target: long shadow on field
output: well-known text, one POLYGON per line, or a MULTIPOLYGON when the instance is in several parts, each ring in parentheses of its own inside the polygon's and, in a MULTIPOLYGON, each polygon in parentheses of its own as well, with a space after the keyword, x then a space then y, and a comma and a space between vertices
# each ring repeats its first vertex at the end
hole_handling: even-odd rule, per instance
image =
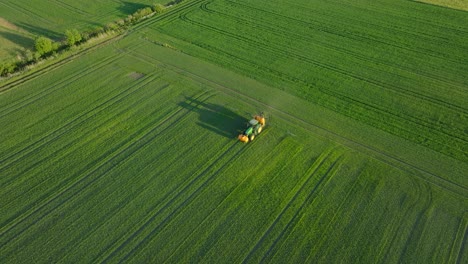
POLYGON ((10 32, 0 31, 0 38, 4 38, 12 42, 21 47, 31 49, 34 45, 34 40, 31 38, 26 36, 19 33, 14 33, 10 32))
POLYGON ((54 40, 60 40, 63 36, 63 35, 51 30, 34 25, 26 23, 19 23, 18 26, 23 29, 34 35, 41 35, 50 38, 54 40))
POLYGON ((141 9, 148 7, 151 7, 148 5, 138 3, 126 2, 122 2, 121 6, 118 7, 119 12, 120 12, 125 15, 129 15, 132 14, 138 10, 141 9))
POLYGON ((178 104, 185 108, 198 113, 199 115, 199 120, 197 124, 206 129, 210 131, 229 138, 234 138, 245 128, 248 121, 245 117, 241 116, 227 108, 221 105, 211 103, 203 102, 192 97, 186 97, 186 100, 178 104))

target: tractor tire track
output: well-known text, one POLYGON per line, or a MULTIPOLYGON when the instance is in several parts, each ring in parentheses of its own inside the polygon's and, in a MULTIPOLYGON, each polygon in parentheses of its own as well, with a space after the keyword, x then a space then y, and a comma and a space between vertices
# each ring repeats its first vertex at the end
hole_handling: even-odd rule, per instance
POLYGON ((1 165, 0 168, 0 172, 6 169, 16 162, 31 154, 36 150, 56 140, 65 134, 69 132, 74 128, 79 126, 84 123, 95 115, 120 102, 126 97, 131 95, 138 91, 138 89, 153 81, 155 77, 142 79, 139 83, 128 88, 111 97, 98 105, 94 108, 83 113, 75 117, 57 129, 44 136, 33 143, 20 150, 19 150, 0 160, 1 165))
MULTIPOLYGON (((362 105, 370 106, 374 109, 381 113, 390 114, 396 117, 397 123, 401 123, 400 119, 403 119, 411 123, 414 123, 429 129, 434 130, 439 133, 463 142, 462 144, 466 143, 467 139, 461 137, 460 135, 464 135, 464 133, 455 133, 458 131, 448 131, 443 127, 454 127, 450 125, 442 123, 441 125, 436 127, 430 122, 425 119, 413 116, 403 116, 393 113, 389 113, 388 109, 382 109, 376 105, 372 105, 353 99, 355 101, 362 105)), ((390 90, 403 93, 401 94, 410 99, 415 97, 420 99, 425 100, 436 105, 445 104, 446 107, 450 108, 458 114, 460 111, 464 111, 464 109, 459 109, 459 107, 455 105, 451 104, 447 105, 445 101, 441 100, 435 100, 434 98, 425 96, 413 91, 405 90, 406 89, 401 90, 399 88, 395 89, 390 89, 390 90)), ((332 94, 327 90, 321 89, 321 91, 331 96, 336 97, 343 98, 342 94, 336 92, 332 94)), ((378 82, 370 81, 375 85, 388 89, 389 89, 388 85, 378 82)), ((413 134, 413 137, 419 137, 420 133, 417 131, 409 131, 408 130, 409 134, 413 134)), ((368 82, 371 80, 357 76, 352 75, 351 77, 359 78, 362 81, 368 82)), ((341 71, 340 72, 344 74, 349 75, 349 73, 341 71)), ((305 81, 303 84, 308 85, 305 81)), ((355 118, 353 117, 348 114, 349 117, 355 118)), ((445 145, 444 141, 441 145, 445 145)), ((457 132, 463 132, 462 130, 457 132)), ((379 121, 381 120, 379 116, 379 121)), ((330 70, 334 69, 329 68, 330 70)))
MULTIPOLYGON (((4 236, 8 232, 35 214, 42 214, 35 221, 31 221, 28 225, 15 234, 16 239, 30 227, 39 221, 45 216, 72 198, 74 193, 78 193, 90 185, 99 178, 91 177, 103 169, 106 172, 136 152, 143 146, 171 127, 171 125, 181 121, 190 114, 191 110, 180 107, 169 113, 163 118, 157 122, 145 126, 128 138, 128 140, 121 143, 103 155, 104 159, 95 161, 84 168, 73 176, 61 183, 62 187, 59 187, 55 190, 51 190, 52 196, 48 199, 33 207, 32 207, 9 221, 13 222, 4 224, 0 230, 0 236, 4 236), (70 197, 59 199, 68 194, 70 197), (47 206, 53 206, 49 210, 47 206), (160 129, 164 124, 164 128, 160 129), (46 209, 46 212, 41 212, 46 209)), ((206 101, 211 96, 208 92, 204 92, 196 98, 202 102, 206 101)), ((0 243, 1 248, 10 241, 0 243)), ((196 102, 193 107, 198 107, 196 102)))
POLYGON ((1 1, 0 4, 1 4, 12 9, 17 11, 21 13, 29 14, 29 15, 34 17, 43 22, 49 24, 54 24, 54 22, 32 11, 28 8, 24 8, 24 7, 17 4, 22 3, 19 1, 15 1, 15 3, 9 2, 11 1, 5 2, 7 1, 1 1))
POLYGON ((447 258, 447 263, 462 263, 462 258, 464 253, 464 249, 466 244, 468 233, 468 213, 465 213, 460 220, 459 226, 451 248, 450 254, 448 260, 447 258))
MULTIPOLYGON (((221 171, 227 168, 246 151, 257 141, 252 142, 245 146, 241 147, 238 151, 231 155, 232 150, 240 143, 236 140, 232 145, 231 143, 221 155, 212 156, 217 158, 209 159, 209 165, 201 168, 192 175, 196 176, 188 178, 188 183, 174 191, 176 195, 166 202, 163 207, 159 208, 143 225, 141 225, 137 231, 133 232, 131 236, 127 237, 125 241, 120 243, 118 247, 114 246, 113 252, 108 255, 105 260, 101 260, 98 262, 108 262, 126 247, 134 240, 139 240, 125 256, 118 261, 125 262, 130 256, 135 255, 136 251, 140 250, 156 236, 158 231, 162 229, 173 220, 176 216, 181 214, 187 206, 207 188, 211 184, 214 182, 221 171), (159 224, 156 227, 152 229, 150 233, 140 240, 138 236, 146 229, 150 228, 151 223, 154 223, 157 217, 170 210, 171 206, 177 203, 181 199, 185 199, 180 202, 174 210, 169 212, 159 224), (219 162, 224 159, 228 159, 222 165, 213 172, 211 172, 219 162), (183 196, 189 193, 188 198, 183 196), (196 184, 200 184, 197 188, 196 184), (192 192, 191 189, 195 188, 192 192)), ((263 136, 268 133, 269 130, 265 130, 262 134, 263 136)))
MULTIPOLYGON (((151 94, 146 93, 146 94, 131 104, 130 104, 128 108, 123 108, 109 116, 104 120, 96 126, 89 128, 89 131, 81 136, 73 139, 69 142, 53 152, 47 155, 43 156, 27 166, 21 168, 17 175, 26 175, 43 161, 47 160, 51 163, 55 163, 70 154, 67 150, 73 149, 71 148, 81 142, 83 146, 96 138, 94 131, 105 124, 111 122, 115 117, 124 113, 131 108, 137 108, 140 103, 166 89, 169 85, 167 84, 157 89, 151 94), (89 139, 85 142, 82 141, 83 137, 89 139)), ((10 179, 6 178, 2 181, 1 185, 4 190, 15 180, 17 180, 16 175, 13 175, 10 179)), ((43 182, 39 182, 33 185, 28 185, 30 190, 31 190, 43 184, 43 182)), ((45 198, 49 195, 44 195, 45 198)), ((4 204, 5 207, 9 204, 4 204)))
MULTIPOLYGON (((294 195, 290 198, 286 205, 282 209, 281 211, 265 230, 262 235, 250 251, 245 257, 242 261, 242 263, 247 263, 252 260, 253 257, 257 250, 265 243, 267 238, 280 223, 285 214, 293 205, 299 196, 299 195, 311 181, 317 170, 322 167, 325 162, 329 159, 333 151, 331 151, 323 154, 314 162, 308 171, 305 172, 304 175, 308 175, 302 182, 297 184, 298 185, 294 189, 298 188, 297 191, 294 191, 294 195)), ((320 185, 321 179, 320 181, 316 186, 320 185)))
POLYGON ((341 143, 351 148, 368 154, 372 157, 385 163, 391 166, 410 173, 419 178, 427 182, 453 193, 464 197, 468 197, 468 187, 444 178, 423 168, 419 167, 388 153, 371 146, 346 137, 324 127, 314 124, 307 120, 288 113, 278 108, 267 104, 244 93, 229 87, 221 83, 208 79, 201 75, 189 71, 185 69, 166 62, 159 61, 153 58, 152 61, 157 61, 167 69, 185 76, 196 81, 200 81, 208 83, 218 90, 228 95, 234 95, 255 103, 273 111, 283 116, 284 120, 289 123, 292 121, 302 125, 302 127, 322 132, 327 135, 332 137, 336 141, 341 143))
POLYGON ((245 147, 240 149, 233 154, 232 152, 238 144, 237 140, 236 142, 232 143, 219 155, 209 161, 208 165, 195 172, 193 177, 189 177, 186 183, 175 190, 176 194, 171 197, 171 192, 162 200, 166 200, 162 206, 158 208, 153 208, 157 210, 147 217, 137 230, 130 234, 117 244, 108 249, 110 250, 103 259, 94 261, 101 262, 109 262, 126 247, 132 243, 138 244, 132 248, 130 252, 126 254, 124 258, 118 261, 123 261, 127 258, 140 247, 143 242, 148 240, 152 236, 154 232, 162 227, 166 223, 186 204, 195 197, 195 195, 215 178, 217 173, 229 165, 229 163, 238 157, 245 149, 245 147), (139 237, 156 219, 158 217, 165 213, 166 211, 170 211, 163 221, 147 235, 141 239, 139 237), (214 174, 209 172, 221 161, 227 158, 227 160, 214 174), (173 207, 179 200, 188 195, 188 197, 181 201, 174 210, 173 207), (190 189, 194 187, 194 192, 190 189), (135 242, 133 241, 139 240, 139 242, 135 242))
MULTIPOLYGON (((89 235, 83 234, 83 236, 77 236, 75 239, 71 240, 65 248, 73 247, 78 248, 82 245, 88 242, 82 237, 89 237, 101 227, 107 223, 119 218, 118 212, 127 204, 118 203, 110 209, 109 213, 102 216, 101 218, 96 220, 97 225, 93 225, 92 229, 87 231, 89 235)), ((129 195, 121 198, 122 200, 133 201, 144 194, 153 178, 149 178, 143 182, 138 177, 133 177, 125 184, 128 186, 134 186, 135 183, 139 185, 138 189, 129 195)), ((158 166, 159 171, 165 171, 175 165, 180 163, 179 159, 174 159, 170 162, 164 163, 158 166)), ((184 157, 193 152, 195 143, 190 145, 184 145, 185 149, 180 149, 180 156, 184 157)), ((158 161, 159 157, 148 162, 141 170, 142 173, 148 170, 154 170, 150 167, 158 161)), ((113 191, 108 193, 101 203, 106 203, 108 197, 113 197, 112 195, 118 191, 117 188, 113 191)), ((67 254, 61 254, 62 256, 59 262, 68 262, 64 261, 71 252, 67 254)), ((201 133, 198 138, 194 138, 193 142, 202 142, 200 139, 204 137, 201 133)), ((90 198, 97 194, 94 192, 87 195, 90 198)), ((167 195, 161 199, 162 201, 167 200, 167 195)), ((160 150, 161 155, 165 150, 160 150)), ((168 191, 168 195, 173 192, 173 191, 168 191)), ((83 200, 87 200, 86 198, 82 198, 83 200)), ((128 161, 125 161, 126 164, 128 161)))
MULTIPOLYGON (((412 184, 411 186, 414 188, 412 193, 417 194, 417 198, 413 199, 416 201, 412 205, 404 207, 406 208, 399 220, 399 224, 395 231, 392 230, 392 235, 387 236, 392 238, 386 241, 385 241, 379 250, 378 257, 380 257, 381 261, 385 260, 389 260, 391 254, 394 254, 395 248, 399 245, 395 245, 395 244, 399 236, 404 233, 404 227, 405 229, 404 223, 408 221, 411 217, 412 213, 418 210, 418 206, 421 202, 425 203, 423 195, 425 195, 425 192, 432 191, 428 189, 422 189, 426 186, 422 186, 424 182, 419 182, 416 177, 408 177, 412 184)), ((400 201, 401 204, 405 202, 408 199, 405 197, 404 201, 400 201)), ((427 198, 432 197, 428 195, 427 198)))
MULTIPOLYGON (((353 51, 346 47, 341 46, 315 38, 313 38, 306 34, 300 34, 296 33, 290 29, 290 24, 286 24, 285 26, 271 27, 269 21, 263 20, 263 16, 258 16, 255 24, 251 21, 224 11, 211 9, 207 6, 213 2, 209 2, 202 5, 199 9, 211 14, 217 14, 235 21, 250 28, 257 28, 261 30, 267 31, 271 34, 282 38, 285 36, 294 36, 294 38, 309 43, 309 45, 314 45, 340 53, 354 57, 363 61, 372 62, 394 67, 395 66, 394 62, 388 62, 381 60, 376 60, 353 51)), ((281 18, 285 18, 295 23, 311 29, 344 38, 348 38, 357 39, 350 35, 339 34, 331 29, 324 28, 318 20, 304 21, 289 17, 262 9, 255 9, 258 11, 263 11, 269 14, 275 14, 281 18)), ((398 64, 399 68, 409 73, 414 73, 418 75, 442 82, 442 83, 449 84, 463 90, 465 89, 465 87, 454 81, 443 76, 436 75, 409 68, 404 65, 398 64)), ((239 5, 244 5, 239 3, 235 3, 239 5)), ((269 43, 265 43, 266 46, 269 43)))
POLYGON ((152 17, 139 23, 130 29, 126 35, 130 35, 133 31, 134 32, 138 31, 138 29, 149 27, 158 22, 161 22, 165 24, 172 22, 173 20, 178 18, 179 13, 184 12, 182 11, 188 10, 196 6, 206 0, 196 0, 194 1, 185 1, 178 4, 172 7, 165 12, 161 14, 152 17))
POLYGON ((82 77, 82 76, 104 67, 108 64, 118 60, 118 56, 112 56, 100 62, 96 65, 92 69, 86 68, 61 80, 56 83, 45 89, 42 89, 38 92, 25 97, 11 104, 0 110, 1 111, 0 118, 31 104, 48 95, 62 88, 70 83, 75 81, 82 77))
MULTIPOLYGON (((128 162, 128 159, 124 159, 120 163, 116 164, 109 168, 109 170, 105 170, 100 176, 92 180, 84 186, 75 191, 71 190, 72 194, 68 194, 67 198, 58 202, 58 204, 49 210, 45 212, 40 216, 31 224, 27 227, 22 230, 17 237, 20 237, 20 234, 25 231, 31 226, 36 225, 40 221, 46 218, 47 216, 58 208, 63 206, 74 201, 79 194, 83 193, 88 187, 98 183, 103 180, 103 179, 107 174, 118 166, 128 162)), ((137 149, 136 152, 138 152, 145 148, 146 144, 142 144, 142 147, 137 149)), ((166 130, 171 128, 172 125, 168 125, 163 131, 161 131, 158 135, 166 130)), ((118 210, 122 206, 118 205, 114 210, 118 210)), ((106 215, 107 222, 111 219, 106 215)), ((87 195, 88 197, 92 197, 93 193, 87 195)), ((136 196, 143 194, 141 193, 137 193, 136 196)), ((185 115, 180 118, 187 117, 185 115)), ((173 163, 177 163, 176 159, 173 163)), ((150 165, 149 162, 146 166, 150 165)), ((146 185, 142 188, 145 189, 146 185)), ((13 251, 8 254, 14 253, 13 251)), ((192 106, 196 108, 196 105, 192 106)), ((115 155, 121 155, 119 153, 115 155)), ((0 246, 4 246, 1 243, 0 246)), ((203 101, 207 99, 202 99, 203 101)), ((90 173, 91 175, 94 171, 90 173)), ((16 238, 15 236, 12 240, 16 238)))
MULTIPOLYGON (((304 200, 294 214, 287 223, 282 229, 280 233, 273 242, 265 254, 260 262, 264 263, 268 257, 269 258, 273 257, 277 251, 274 251, 275 247, 279 246, 280 242, 284 243, 283 237, 288 235, 293 230, 295 225, 303 212, 305 207, 311 203, 316 195, 320 192, 319 188, 325 185, 333 178, 334 174, 330 175, 335 170, 335 166, 338 164, 342 157, 342 156, 333 159, 331 164, 326 168, 327 170, 320 178, 317 183, 315 183, 310 191, 304 189, 314 177, 313 176, 322 168, 324 164, 327 159, 323 160, 312 172, 310 176, 307 179, 307 180, 295 194, 287 205, 278 217, 281 218, 284 214, 295 202, 298 198, 301 193, 305 192, 309 192, 304 200)), ((270 227, 265 234, 265 236, 268 236, 268 230, 271 231, 274 226, 272 226, 270 230, 270 227)), ((274 224, 278 222, 274 222, 274 224)))
MULTIPOLYGON (((283 51, 282 47, 276 46, 272 43, 263 43, 257 40, 226 31, 227 30, 222 29, 187 18, 187 13, 183 13, 180 17, 183 21, 218 33, 230 37, 248 45, 256 44, 254 46, 258 49, 263 50, 268 53, 282 54, 286 58, 295 58, 300 61, 304 61, 314 66, 332 71, 358 80, 406 95, 410 97, 415 97, 426 101, 433 104, 439 105, 456 112, 462 111, 464 114, 468 115, 468 109, 461 106, 455 105, 448 102, 399 87, 379 81, 368 79, 338 68, 336 66, 321 62, 308 57, 303 56, 301 51, 296 49, 294 53, 288 52, 287 53, 283 51)), ((222 52, 224 53, 245 61, 252 65, 257 65, 254 61, 241 58, 239 56, 226 52, 222 52)), ((212 46, 201 46, 197 43, 192 43, 203 48, 214 49, 212 46)), ((297 79, 302 83, 309 85, 305 80, 297 79)), ((215 53, 219 53, 219 49, 215 49, 215 53)), ((268 71, 276 71, 270 68, 269 67, 268 71)))
MULTIPOLYGON (((263 169, 259 168, 255 171, 246 176, 238 183, 234 189, 219 202, 217 206, 212 209, 194 229, 192 229, 190 233, 186 235, 182 242, 174 249, 173 248, 172 252, 163 263, 172 263, 171 259, 176 253, 178 251, 186 244, 190 237, 192 237, 197 231, 201 229, 203 225, 207 222, 210 217, 212 217, 217 210, 222 207, 223 204, 227 202, 230 197, 236 192, 242 188, 244 183, 253 175, 258 175, 257 171, 262 173, 263 169)), ((279 147, 283 147, 282 144, 285 140, 285 138, 282 138, 271 151, 269 151, 267 156, 263 157, 262 160, 270 160, 271 157, 276 155, 275 149, 282 149, 279 147)), ((291 160, 287 164, 297 156, 302 150, 302 148, 298 147, 293 155, 287 157, 291 160)), ((271 180, 273 181, 284 171, 288 169, 285 165, 281 170, 277 172, 271 180)), ((153 240, 155 237, 152 237, 153 240)), ((262 134, 263 137, 263 131, 262 134)))
MULTIPOLYGON (((60 6, 65 9, 72 12, 80 15, 84 15, 88 17, 93 15, 92 14, 86 11, 75 7, 69 4, 59 0, 52 0, 59 6, 60 6)), ((68 15, 72 16, 71 14, 68 15)))
MULTIPOLYGON (((213 47, 211 46, 202 46, 204 45, 200 46, 200 47, 211 50, 212 51, 215 53, 220 54, 227 54, 228 57, 232 57, 236 58, 241 61, 247 61, 248 66, 249 65, 254 65, 254 63, 244 59, 242 59, 233 54, 231 54, 213 47)), ((275 75, 273 70, 263 69, 263 70, 268 72, 268 71, 272 73, 272 75, 281 76, 293 81, 293 82, 297 82, 301 83, 305 85, 310 85, 302 80, 288 76, 284 77, 282 73, 278 72, 277 71, 275 75)), ((436 127, 432 128, 432 126, 429 126, 429 128, 433 129, 439 132, 440 133, 448 135, 449 137, 455 135, 452 133, 447 133, 447 131, 441 130, 436 127)), ((413 136, 409 138, 412 140, 419 137, 419 132, 415 131, 409 131, 413 136)), ((441 151, 440 147, 437 147, 430 145, 433 150, 440 152, 446 155, 448 154, 446 153, 441 151)), ((380 117, 375 117, 371 120, 374 121, 381 121, 380 117)), ((454 150, 459 153, 459 149, 454 149, 452 145, 451 149, 452 151, 454 150)), ((425 125, 418 122, 416 122, 416 124, 424 126, 425 125)), ((459 155, 458 154, 457 158, 460 159, 463 157, 459 155)), ((382 110, 380 111, 386 112, 386 110, 382 110)), ((374 106, 375 107, 380 109, 380 107, 374 106)), ((439 126, 442 128, 445 126, 439 126)), ((196 43, 193 45, 197 45, 196 43)), ((355 119, 355 117, 351 118, 355 119)), ((415 121, 410 121, 413 122, 415 121)))
MULTIPOLYGON (((333 224, 337 221, 339 221, 337 218, 339 217, 339 213, 340 213, 344 205, 348 202, 351 195, 355 193, 355 191, 358 187, 358 182, 356 179, 349 189, 342 201, 340 203, 332 217, 321 233, 322 233, 322 235, 319 240, 318 240, 320 244, 324 244, 326 234, 330 232, 334 232, 331 229, 333 224)), ((311 255, 307 255, 309 256, 305 259, 304 263, 308 263, 313 262, 309 259, 313 256, 311 255)), ((358 178, 363 174, 361 174, 362 170, 362 168, 355 173, 357 179, 358 178)), ((315 248, 320 248, 320 246, 319 246, 315 248)))
MULTIPOLYGON (((282 38, 286 35, 293 35, 295 39, 301 39, 314 45, 321 43, 317 46, 350 56, 363 61, 381 64, 394 67, 396 65, 380 60, 372 59, 340 46, 329 45, 333 43, 326 43, 303 34, 296 34, 287 28, 283 29, 277 27, 273 28, 266 24, 256 23, 254 24, 249 20, 216 10, 209 10, 205 3, 201 8, 205 12, 211 13, 232 19, 235 19, 237 23, 242 24, 249 28, 257 28, 263 31, 267 31, 271 34, 282 38)), ((361 77, 359 80, 364 81, 369 80, 374 84, 390 90, 398 92, 410 97, 422 98, 430 102, 438 105, 440 104, 456 111, 463 110, 467 112, 468 110, 462 106, 452 104, 446 101, 420 93, 385 83, 361 77)), ((398 65, 398 68, 410 74, 415 74, 434 80, 460 88, 464 88, 458 83, 454 83, 450 80, 440 78, 440 76, 436 76, 411 69, 402 65, 398 65)), ((305 57, 300 54, 304 54, 303 50, 294 49, 296 56, 303 56, 299 59, 304 60, 305 57)), ((360 77, 355 74, 351 75, 346 70, 339 73, 342 73, 355 78, 360 77)), ((259 42, 258 47, 266 47, 273 44, 259 42)), ((278 47, 274 49, 281 53, 282 49, 278 47)), ((290 54, 283 53, 284 56, 289 56, 290 54)), ((330 67, 335 68, 333 65, 327 65, 330 67)), ((320 30, 323 31, 331 34, 331 32, 320 30)), ((347 38, 350 36, 343 36, 342 37, 347 38)), ((244 42, 248 43, 250 40, 244 42)))
POLYGON ((421 191, 419 196, 425 199, 417 204, 422 204, 422 209, 420 209, 412 226, 409 235, 408 235, 405 243, 400 252, 401 252, 397 263, 401 263, 405 262, 405 258, 410 246, 414 240, 420 241, 426 227, 431 209, 432 199, 432 192, 428 184, 424 183, 425 190, 421 191), (425 196, 424 198, 423 193, 425 196))
MULTIPOLYGON (((191 204, 206 188, 216 180, 220 172, 227 168, 245 152, 254 145, 256 141, 255 141, 241 147, 233 156, 232 154, 226 162, 213 172, 209 172, 218 162, 222 158, 224 154, 223 154, 213 162, 211 166, 202 171, 196 178, 201 178, 207 174, 209 175, 207 179, 203 181, 199 187, 198 187, 185 199, 168 215, 147 235, 128 253, 119 261, 125 262, 128 261, 131 256, 136 254, 136 253, 144 248, 158 233, 161 230, 171 222, 175 218, 183 212, 187 206, 191 204)), ((232 151, 232 148, 240 143, 236 140, 233 144, 227 151, 228 152, 232 151)), ((167 205, 167 209, 174 203, 171 201, 167 205)), ((267 130, 261 134, 264 136, 269 131, 267 130)), ((185 189, 180 193, 181 194, 185 193, 185 189)))
MULTIPOLYGON (((416 125, 419 127, 423 127, 422 132, 425 128, 432 131, 432 136, 436 136, 430 138, 432 142, 437 142, 442 145, 448 144, 446 142, 440 141, 436 139, 442 137, 447 139, 448 136, 449 141, 459 141, 461 145, 466 145, 468 142, 468 140, 464 135, 463 131, 453 131, 460 133, 458 134, 450 132, 434 127, 428 122, 423 119, 412 116, 401 116, 377 107, 371 104, 361 101, 340 93, 327 89, 319 89, 324 93, 347 102, 357 105, 372 112, 376 112, 380 119, 379 121, 383 119, 387 121, 386 125, 390 125, 393 123, 387 120, 395 120, 393 126, 398 128, 400 130, 405 130, 406 132, 415 136, 420 136, 419 131, 406 130, 405 127, 397 126, 402 124, 398 120, 404 120, 408 122, 416 125)), ((353 116, 348 114, 347 116, 353 118, 353 116)), ((448 125, 443 125, 440 127, 448 126, 448 125)), ((390 130, 386 132, 392 133, 390 130)), ((468 137, 468 134, 465 135, 468 137)))
MULTIPOLYGON (((458 61, 447 58, 442 54, 433 55, 434 51, 430 50, 420 49, 413 49, 406 46, 399 45, 394 43, 382 41, 375 38, 367 37, 363 36, 349 35, 341 35, 337 33, 335 29, 328 29, 327 27, 327 32, 335 35, 342 36, 348 38, 352 37, 357 40, 367 40, 372 42, 376 42, 384 45, 398 48, 404 50, 406 50, 424 55, 428 55, 432 57, 444 59, 444 60, 456 63, 460 63, 458 61)), ((249 9, 254 9, 258 12, 261 12, 277 16, 298 22, 302 23, 305 26, 317 26, 310 23, 311 22, 301 20, 297 18, 289 17, 285 15, 271 11, 256 7, 243 3, 228 1, 236 5, 245 6, 249 9)), ((380 32, 384 32, 390 30, 396 30, 392 27, 386 27, 375 24, 371 24, 367 20, 365 28, 369 28, 368 24, 375 28, 381 28, 380 32)), ((364 22, 348 17, 346 21, 351 20, 360 25, 364 22)), ((347 28, 349 24, 341 23, 342 28, 347 28)), ((415 38, 420 38, 421 36, 415 34, 415 38)), ((325 25, 321 24, 319 28, 321 28, 325 25)), ((399 32, 400 33, 409 33, 404 31, 399 32)), ((321 16, 326 16, 325 14, 321 14, 321 16)), ((332 23, 336 23, 335 19, 332 23)), ((458 47, 463 49, 466 47, 458 47)), ((318 13, 314 15, 319 15, 318 13)))

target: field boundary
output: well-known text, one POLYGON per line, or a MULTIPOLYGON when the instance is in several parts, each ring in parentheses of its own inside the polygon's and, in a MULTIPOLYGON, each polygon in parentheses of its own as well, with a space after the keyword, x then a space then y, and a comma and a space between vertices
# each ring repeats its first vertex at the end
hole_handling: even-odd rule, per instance
POLYGON ((9 80, 4 84, 0 86, 0 94, 14 88, 19 85, 35 79, 40 76, 55 69, 59 68, 67 63, 71 62, 75 59, 91 52, 92 51, 122 38, 123 36, 122 34, 118 34, 98 43, 79 51, 78 52, 58 60, 52 59, 51 62, 47 61, 36 66, 39 69, 35 69, 28 73, 22 74, 18 74, 19 77, 13 80, 9 80))

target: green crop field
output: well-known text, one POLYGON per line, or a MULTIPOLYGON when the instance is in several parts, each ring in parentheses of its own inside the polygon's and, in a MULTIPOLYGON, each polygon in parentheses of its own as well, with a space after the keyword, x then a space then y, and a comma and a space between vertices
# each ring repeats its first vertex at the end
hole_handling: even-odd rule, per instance
POLYGON ((468 11, 468 1, 464 0, 415 0, 417 1, 435 5, 443 6, 446 7, 451 8, 468 11))
POLYGON ((187 0, 133 27, 126 33, 95 49, 85 50, 75 57, 0 83, 0 263, 116 263, 259 263, 468 263, 468 22, 468 13, 415 2, 394 0, 320 1, 301 0, 286 4, 281 1, 187 0), (262 112, 267 116, 267 127, 253 142, 241 143, 236 138, 252 115, 262 112))
POLYGON ((129 0, 125 1, 119 0, 108 1, 104 0, 88 1, 58 0, 51 0, 46 2, 39 0, 2 0, 0 4, 0 61, 4 59, 8 59, 19 54, 25 49, 33 49, 34 39, 40 35, 59 40, 64 38, 64 34, 67 29, 75 28, 81 31, 90 30, 98 27, 102 27, 111 22, 119 18, 123 18, 141 8, 143 8, 155 3, 165 3, 165 1, 151 0, 129 0))

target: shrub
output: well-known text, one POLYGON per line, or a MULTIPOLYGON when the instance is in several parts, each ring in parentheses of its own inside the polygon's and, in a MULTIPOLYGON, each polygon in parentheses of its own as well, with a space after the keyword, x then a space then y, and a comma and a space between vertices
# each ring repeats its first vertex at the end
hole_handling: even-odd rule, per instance
POLYGON ((108 23, 105 27, 105 31, 111 31, 116 30, 120 27, 115 23, 112 22, 108 23))
POLYGON ((66 30, 65 33, 67 42, 69 46, 72 46, 78 43, 82 40, 82 36, 80 32, 78 30, 74 29, 70 30, 66 30))
POLYGON ((53 43, 53 41, 47 37, 41 36, 35 40, 35 47, 37 52, 42 56, 49 53, 54 50, 53 43))
POLYGON ((159 4, 155 4, 152 6, 152 10, 157 14, 159 14, 165 11, 165 7, 161 4, 157 3, 159 4))

